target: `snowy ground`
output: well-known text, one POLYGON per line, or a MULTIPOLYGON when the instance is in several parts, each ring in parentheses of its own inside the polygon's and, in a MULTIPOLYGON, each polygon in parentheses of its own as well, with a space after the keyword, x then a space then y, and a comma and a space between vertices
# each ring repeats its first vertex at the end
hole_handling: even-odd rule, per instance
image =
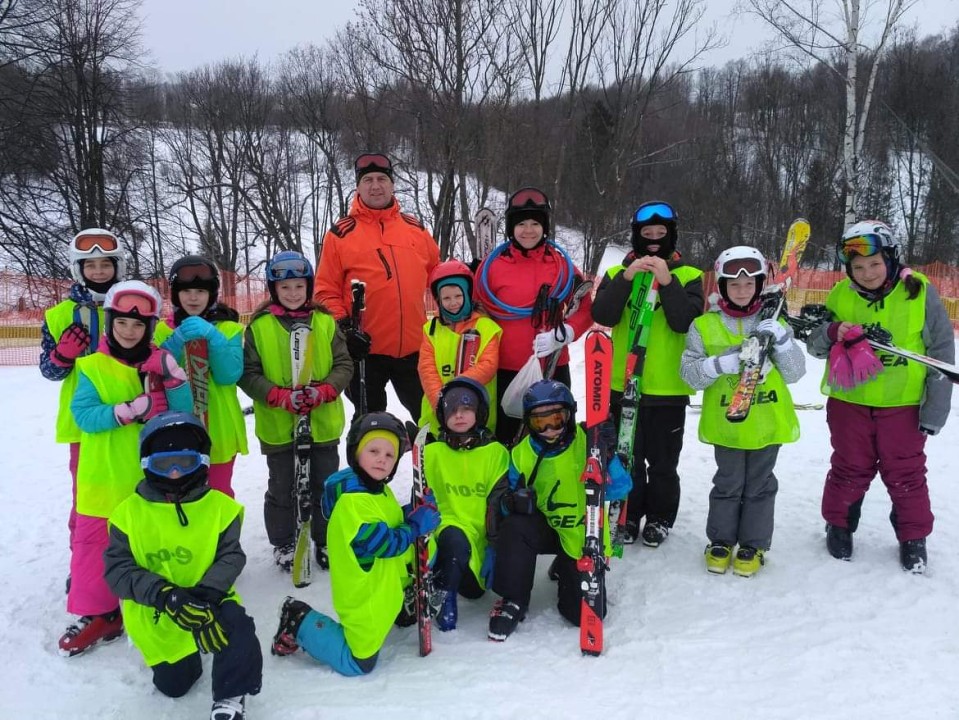
MULTIPOLYGON (((273 568, 260 510, 267 468, 259 453, 239 459, 234 484, 247 509, 244 544, 250 561, 237 586, 256 621, 265 659, 263 692, 248 702, 249 718, 522 718, 560 717, 740 719, 959 718, 957 607, 959 585, 959 487, 955 483, 959 417, 928 443, 930 484, 937 527, 929 542, 930 565, 926 576, 910 576, 900 571, 884 487, 877 481, 865 502, 853 563, 836 562, 826 554, 818 502, 830 452, 824 411, 801 411, 803 438, 780 453, 777 528, 766 568, 754 579, 707 575, 702 558, 707 497, 714 465, 711 448, 697 441, 698 413, 689 412, 681 470, 684 492, 678 523, 666 543, 656 551, 632 545, 608 575, 611 607, 606 625, 607 651, 597 659, 580 656, 577 632, 555 612, 555 590, 541 566, 530 615, 506 644, 486 640, 487 614, 493 598, 460 602, 460 627, 450 634, 435 633, 432 656, 418 658, 415 627, 392 632, 371 677, 345 679, 305 657, 274 658, 267 652, 280 602, 294 588, 273 568)), ((57 385, 42 379, 35 368, 0 368, 0 392, 6 429, 0 441, 4 459, 0 482, 0 574, 9 588, 0 594, 0 656, 10 660, 0 694, 0 718, 201 718, 209 715, 209 669, 188 697, 172 701, 156 692, 136 650, 124 640, 71 660, 57 656, 56 641, 68 621, 62 587, 68 564, 66 521, 70 494, 66 447, 52 442, 57 385)), ((810 359, 808 375, 793 389, 796 402, 818 402, 821 363, 810 359)), ((321 575, 311 587, 296 594, 325 612, 332 612, 327 575, 321 575)), ((395 481, 398 492, 408 489, 410 478, 408 455, 395 481)), ((574 360, 574 379, 583 366, 579 351, 574 360)))

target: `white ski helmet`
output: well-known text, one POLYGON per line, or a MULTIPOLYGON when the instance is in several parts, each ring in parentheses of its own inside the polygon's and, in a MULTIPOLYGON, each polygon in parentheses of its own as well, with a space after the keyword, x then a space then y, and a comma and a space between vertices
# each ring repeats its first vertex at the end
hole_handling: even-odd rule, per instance
POLYGON ((714 267, 720 294, 725 301, 734 307, 738 307, 730 299, 727 292, 727 282, 744 274, 748 277, 754 278, 756 282, 755 294, 747 305, 751 305, 762 292, 768 275, 768 264, 764 256, 758 249, 748 246, 735 246, 722 251, 716 260, 714 267))
POLYGON ((856 223, 846 229, 843 233, 842 238, 844 241, 851 238, 859 236, 873 234, 878 236, 882 241, 883 247, 894 247, 896 244, 890 227, 884 222, 877 220, 864 220, 856 223))
POLYGON ((878 220, 865 220, 853 224, 844 231, 841 239, 837 245, 837 255, 840 261, 848 265, 852 255, 869 256, 881 251, 894 264, 898 262, 899 247, 893 236, 891 229, 886 223, 878 220))
POLYGON ((144 337, 148 341, 152 338, 157 323, 160 317, 162 305, 162 299, 158 291, 140 280, 129 280, 117 283, 107 292, 103 307, 104 311, 104 322, 108 340, 112 342, 112 327, 114 319, 118 317, 127 317, 141 320, 147 324, 147 331, 144 337))
POLYGON ((71 275, 75 282, 88 288, 94 296, 94 300, 102 300, 109 287, 124 279, 126 274, 126 266, 125 257, 118 239, 114 233, 101 228, 90 228, 77 233, 71 241, 68 254, 69 258, 71 275), (115 269, 114 280, 104 284, 107 287, 99 287, 85 278, 82 271, 82 261, 95 258, 108 258, 114 261, 115 269))

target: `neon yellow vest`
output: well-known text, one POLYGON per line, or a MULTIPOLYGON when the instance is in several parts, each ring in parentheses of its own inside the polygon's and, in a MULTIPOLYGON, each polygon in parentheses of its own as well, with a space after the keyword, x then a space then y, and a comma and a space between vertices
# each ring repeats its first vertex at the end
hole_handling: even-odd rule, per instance
MULTIPOLYGON (((76 372, 72 371, 61 381, 55 439, 57 443, 69 443, 80 442, 81 432, 75 421, 70 408, 70 404, 77 387, 78 379, 76 372)), ((68 299, 47 310, 45 314, 45 321, 53 339, 58 342, 66 328, 74 322, 74 313, 77 303, 68 299)), ((103 307, 98 304, 97 309, 99 320, 98 327, 104 328, 103 307)))
MULTIPOLYGON (((538 508, 558 535, 564 552, 571 558, 581 558, 585 539, 584 521, 585 507, 585 492, 581 477, 585 465, 587 450, 587 439, 582 429, 577 426, 576 437, 569 447, 557 456, 544 458, 540 463, 533 482, 538 508)), ((511 450, 512 463, 528 481, 536 463, 537 457, 527 437, 511 450)), ((608 524, 604 508, 603 533, 605 552, 607 556, 611 554, 608 524)))
MULTIPOLYGON (((424 325, 424 335, 434 346, 434 355, 437 371, 444 385, 455 377, 455 364, 462 335, 454 331, 438 321, 429 320, 424 325), (435 326, 431 336, 430 326, 435 326)), ((480 344, 477 357, 483 352, 491 339, 502 334, 502 330, 496 322, 486 317, 479 317, 474 328, 480 332, 480 344)), ((497 413, 497 381, 495 373, 493 379, 484 386, 490 399, 487 428, 495 432, 497 413)), ((421 413, 418 424, 421 428, 428 423, 435 435, 438 429, 438 423, 429 400, 424 394, 421 405, 421 413)))
MULTIPOLYGON (((131 494, 142 477, 139 455, 139 432, 142 427, 138 422, 103 432, 81 433, 77 485, 77 513, 89 516, 107 518, 117 506, 131 494)), ((103 404, 114 405, 129 401, 144 392, 143 384, 136 369, 126 365, 103 353, 98 352, 78 359, 75 369, 90 379, 103 404)))
POLYGON ((499 479, 507 475, 509 463, 509 452, 498 441, 470 450, 454 450, 442 442, 434 442, 427 445, 424 451, 424 472, 428 486, 433 492, 443 521, 430 540, 430 553, 432 557, 436 550, 434 538, 446 527, 451 526, 461 529, 469 541, 471 549, 469 564, 470 569, 483 587, 480 572, 487 544, 486 525, 487 497, 499 479))
MULTIPOLYGON (((685 334, 676 333, 669 326, 662 306, 658 304, 654 311, 643 373, 640 385, 640 394, 664 396, 692 395, 696 392, 679 377, 680 358, 685 346, 685 334)), ((629 326, 631 308, 628 302, 619 321, 611 330, 614 351, 612 375, 610 384, 612 389, 622 393, 625 385, 626 360, 633 340, 629 326)), ((680 266, 671 271, 674 278, 684 286, 702 276, 702 271, 690 266, 680 266)), ((626 268, 621 265, 608 269, 607 278, 612 279, 626 268)), ((643 298, 638 298, 638 302, 642 302, 643 298)), ((639 281, 634 277, 634 283, 639 281)))
MULTIPOLYGON (((235 384, 226 386, 217 384, 210 372, 208 388, 208 402, 209 432, 212 441, 211 462, 215 464, 228 462, 237 454, 247 454, 248 450, 245 424, 235 384)), ((215 324, 218 330, 229 340, 243 333, 244 325, 231 321, 220 321, 215 324)), ((154 336, 154 342, 158 347, 171 336, 174 330, 165 321, 158 323, 154 336)), ((184 353, 176 358, 179 365, 185 367, 184 353)))
MULTIPOLYGON (((872 306, 853 289, 847 277, 839 282, 828 295, 826 305, 834 313, 836 320, 858 324, 878 323, 892 334, 892 342, 899 347, 924 354, 926 349, 922 339, 922 331, 925 321, 926 286, 928 278, 914 271, 913 276, 922 281, 922 290, 914 300, 908 300, 908 292, 901 281, 883 301, 872 306)), ((876 378, 848 391, 836 390, 828 385, 828 362, 825 370, 821 387, 824 394, 851 403, 873 407, 896 407, 920 404, 923 395, 927 370, 921 365, 893 355, 876 351, 877 356, 884 366, 884 370, 876 378)))
POLYGON ((402 606, 405 586, 408 582, 407 562, 413 562, 413 546, 402 556, 376 559, 369 571, 363 571, 350 544, 363 524, 382 522, 393 529, 404 522, 403 513, 390 488, 386 486, 383 494, 376 495, 364 492, 346 493, 337 500, 329 523, 327 536, 330 561, 330 581, 333 604, 345 633, 346 640, 354 656, 361 659, 368 658, 380 650, 402 606))
MULTIPOLYGON (((215 560, 219 535, 238 517, 242 518, 242 505, 222 493, 208 492, 198 500, 181 505, 188 518, 188 526, 180 525, 174 503, 152 502, 135 493, 122 502, 111 515, 109 522, 127 535, 135 561, 139 566, 164 578, 174 585, 189 588, 197 584, 215 560)), ((154 623, 155 609, 124 598, 122 605, 124 628, 142 654, 147 665, 152 666, 161 662, 174 663, 198 651, 192 633, 179 628, 164 612, 160 614, 158 622, 154 623)), ((231 600, 240 601, 231 589, 231 600)))
MULTIPOLYGON (((290 334, 276 317, 267 313, 256 318, 251 325, 255 346, 261 360, 264 374, 267 379, 282 387, 292 387, 292 367, 290 355, 290 334)), ((322 381, 328 376, 332 366, 332 343, 336 327, 335 322, 330 315, 317 311, 312 313, 309 345, 312 362, 311 380, 322 381)), ((264 443, 271 445, 283 445, 291 442, 295 421, 295 416, 280 408, 271 408, 263 402, 255 401, 254 406, 256 436, 264 443)), ((314 442, 321 443, 338 441, 346 423, 342 399, 338 396, 333 402, 323 404, 310 413, 311 427, 314 442)))
MULTIPOLYGON (((800 434, 799 422, 790 392, 779 371, 773 366, 762 384, 758 385, 751 409, 746 419, 738 423, 730 423, 724 415, 739 379, 739 375, 725 374, 716 379, 703 393, 702 412, 699 425, 699 438, 701 442, 739 450, 752 450, 797 441, 800 434)), ((701 335, 707 355, 718 355, 741 343, 745 337, 739 320, 740 333, 733 333, 724 325, 718 312, 709 312, 693 320, 701 335)))

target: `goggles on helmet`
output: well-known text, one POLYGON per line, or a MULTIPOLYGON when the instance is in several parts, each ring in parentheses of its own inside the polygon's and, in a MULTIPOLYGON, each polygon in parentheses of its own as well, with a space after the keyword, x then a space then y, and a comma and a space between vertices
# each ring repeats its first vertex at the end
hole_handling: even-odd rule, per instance
POLYGON ((376 168, 381 169, 385 174, 392 170, 392 163, 385 155, 374 153, 362 154, 355 160, 355 171, 365 170, 371 168, 376 168))
POLYGON ((111 309, 116 313, 126 315, 138 315, 141 317, 158 317, 161 309, 157 306, 155 298, 149 296, 135 291, 127 291, 116 295, 113 299, 111 309))
POLYGON ((153 453, 141 460, 141 467, 153 474, 170 479, 176 479, 191 474, 203 466, 209 466, 210 462, 209 456, 192 450, 173 450, 153 453))
POLYGON ((89 253, 97 249, 105 253, 116 252, 118 249, 118 241, 115 236, 106 234, 92 234, 86 235, 80 234, 74 240, 74 248, 81 253, 89 253))
POLYGON ((538 433, 553 430, 562 430, 568 422, 570 416, 570 412, 568 408, 556 408, 539 411, 533 410, 528 415, 527 425, 531 432, 538 433))
POLYGON ((203 264, 181 266, 177 270, 176 274, 170 281, 180 283, 189 283, 197 280, 206 281, 211 281, 215 279, 214 270, 209 265, 203 264))
POLYGON ((509 203, 510 208, 515 209, 521 209, 528 206, 549 206, 549 201, 545 194, 540 190, 533 188, 526 188, 518 191, 510 198, 509 203))
POLYGON ((302 258, 287 258, 269 263, 267 270, 267 279, 270 281, 277 281, 295 278, 309 278, 312 274, 312 270, 308 262, 302 258))
POLYGON ((720 276, 727 278, 735 278, 744 273, 748 277, 754 277, 764 274, 765 269, 762 262, 758 258, 748 257, 742 258, 734 258, 726 261, 720 268, 720 276))
POLYGON ((854 255, 859 255, 864 257, 868 257, 880 252, 883 246, 882 239, 878 234, 866 234, 842 239, 837 246, 837 254, 841 262, 848 263, 854 255))
POLYGON ((658 218, 665 221, 676 220, 676 214, 673 208, 668 203, 660 202, 655 203, 649 203, 642 206, 636 210, 633 218, 633 222, 638 223, 643 223, 658 218))

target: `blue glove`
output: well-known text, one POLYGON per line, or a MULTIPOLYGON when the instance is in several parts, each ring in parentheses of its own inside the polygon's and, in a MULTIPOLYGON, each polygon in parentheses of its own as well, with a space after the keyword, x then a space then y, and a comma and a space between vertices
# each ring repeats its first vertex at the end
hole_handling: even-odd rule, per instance
POLYGON ((614 456, 610 461, 607 468, 609 476, 609 481, 606 488, 605 497, 606 501, 617 502, 626 498, 632 488, 632 479, 629 473, 627 473, 618 456, 614 456))
POLYGON ((184 319, 177 328, 177 330, 185 340, 210 340, 218 332, 214 325, 206 320, 198 316, 191 316, 184 319))
POLYGON ((407 519, 408 523, 417 537, 427 535, 438 527, 441 521, 441 517, 439 512, 434 505, 423 505, 412 511, 407 519))
POLYGON ((496 548, 487 546, 480 572, 480 576, 486 588, 491 588, 493 583, 495 563, 496 561, 496 548))

